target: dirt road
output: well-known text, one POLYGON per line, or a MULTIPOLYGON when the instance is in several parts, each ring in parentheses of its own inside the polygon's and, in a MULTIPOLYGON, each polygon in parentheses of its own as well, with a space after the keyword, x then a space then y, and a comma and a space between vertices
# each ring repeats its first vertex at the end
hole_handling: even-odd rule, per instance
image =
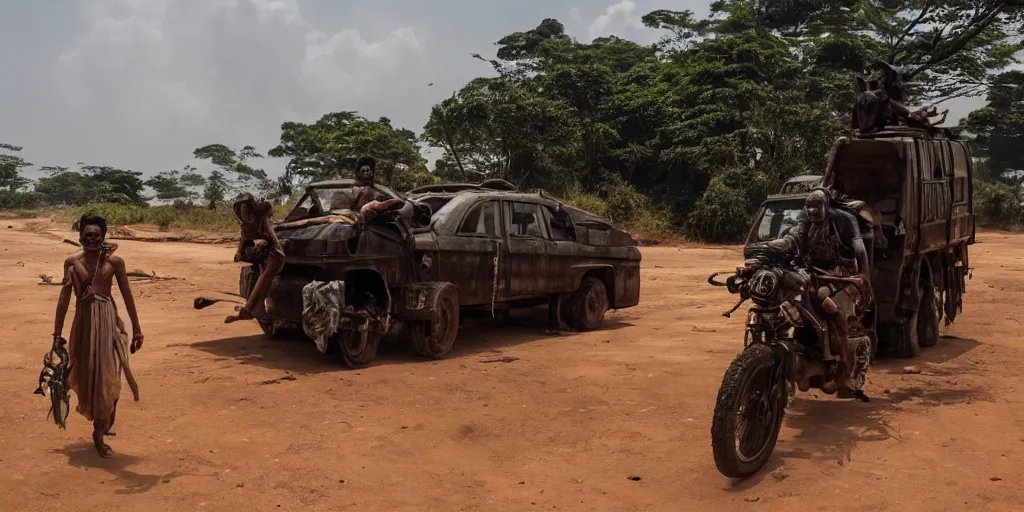
POLYGON ((972 248, 973 280, 969 282, 964 314, 939 345, 915 362, 882 362, 869 377, 870 404, 804 394, 793 404, 770 468, 746 482, 732 483, 716 472, 709 447, 710 418, 722 374, 741 344, 741 320, 721 318, 733 297, 704 283, 709 272, 730 268, 740 260, 739 248, 657 248, 644 250, 641 306, 610 314, 607 327, 597 332, 563 337, 543 335, 543 314, 519 318, 501 331, 482 324, 466 326, 450 359, 430 363, 403 353, 385 355, 370 369, 348 372, 308 342, 264 340, 253 323, 222 324, 229 305, 194 311, 190 302, 199 290, 236 290, 237 272, 230 247, 166 243, 119 242, 128 266, 180 279, 134 284, 147 343, 131 362, 142 392, 138 403, 124 390, 111 460, 98 459, 88 441, 92 426, 74 412, 64 433, 45 418, 46 400, 32 394, 51 330, 58 287, 37 285, 39 273, 59 274, 61 260, 75 248, 26 229, 26 222, 5 220, 0 228, 0 282, 4 315, 0 332, 0 493, 3 510, 134 510, 585 511, 822 510, 848 511, 1019 510, 1024 494, 1024 331, 1012 303, 1024 303, 1024 237, 989 232, 972 248), (906 375, 905 364, 916 364, 923 372, 906 375))

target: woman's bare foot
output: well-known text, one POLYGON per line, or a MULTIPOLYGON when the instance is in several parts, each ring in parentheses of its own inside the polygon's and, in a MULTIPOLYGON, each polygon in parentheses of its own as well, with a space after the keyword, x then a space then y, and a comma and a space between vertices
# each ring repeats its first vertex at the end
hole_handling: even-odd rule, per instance
POLYGON ((251 312, 244 308, 238 308, 238 314, 236 315, 229 316, 225 319, 225 323, 232 323, 236 321, 243 320, 250 320, 255 318, 251 312))
POLYGON ((99 455, 103 458, 108 458, 112 457, 112 449, 110 446, 103 442, 103 435, 94 434, 93 438, 96 449, 99 455))

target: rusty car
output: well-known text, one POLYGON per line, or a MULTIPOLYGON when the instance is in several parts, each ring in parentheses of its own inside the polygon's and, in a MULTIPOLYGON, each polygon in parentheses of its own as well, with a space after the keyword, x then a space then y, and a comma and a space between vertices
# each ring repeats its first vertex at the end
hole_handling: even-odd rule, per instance
MULTIPOLYGON (((333 197, 355 186, 351 180, 334 180, 309 184, 299 202, 274 229, 285 253, 285 264, 270 286, 265 302, 266 315, 258 321, 261 328, 270 337, 287 330, 300 329, 315 340, 321 352, 340 352, 343 362, 350 367, 364 367, 374 359, 382 339, 400 325, 417 355, 440 359, 453 349, 463 311, 480 311, 501 318, 511 309, 547 304, 551 322, 579 330, 598 329, 608 310, 632 307, 639 303, 641 255, 633 238, 606 219, 565 205, 543 193, 523 193, 498 183, 428 188, 406 195, 375 184, 380 195, 405 200, 416 210, 411 223, 397 214, 383 214, 364 222, 350 222, 331 207, 333 197), (328 327, 311 336, 310 323, 328 327)), ((246 298, 261 270, 255 264, 241 268, 239 294, 246 298)))

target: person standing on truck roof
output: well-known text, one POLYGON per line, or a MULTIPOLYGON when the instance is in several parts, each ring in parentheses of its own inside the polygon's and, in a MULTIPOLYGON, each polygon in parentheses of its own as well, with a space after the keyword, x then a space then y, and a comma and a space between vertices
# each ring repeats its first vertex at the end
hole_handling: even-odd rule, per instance
POLYGON ((809 270, 817 273, 839 277, 857 276, 861 282, 861 293, 853 286, 846 286, 825 284, 813 292, 817 298, 816 308, 829 319, 836 334, 834 340, 839 346, 837 351, 841 359, 841 374, 838 379, 841 393, 847 395, 858 391, 851 382, 855 361, 855 346, 850 342, 848 318, 855 316, 855 302, 859 297, 865 306, 870 304, 873 294, 870 281, 869 259, 856 218, 850 213, 838 208, 831 208, 832 191, 816 186, 805 200, 806 217, 802 218, 799 224, 782 237, 766 244, 771 247, 797 256, 809 270))

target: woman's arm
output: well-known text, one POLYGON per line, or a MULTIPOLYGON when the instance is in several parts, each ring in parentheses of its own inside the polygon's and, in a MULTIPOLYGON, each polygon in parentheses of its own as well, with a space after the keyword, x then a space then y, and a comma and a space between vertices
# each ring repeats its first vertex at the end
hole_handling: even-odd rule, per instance
POLYGON ((131 351, 133 353, 142 347, 142 333, 135 303, 129 284, 124 259, 114 256, 111 260, 115 270, 115 275, 120 292, 124 301, 125 307, 131 323, 133 332, 133 341, 131 351))
POLYGON ((61 336, 73 289, 71 278, 71 274, 74 263, 73 257, 68 257, 64 263, 65 274, 56 309, 55 320, 53 335, 55 337, 61 336))

